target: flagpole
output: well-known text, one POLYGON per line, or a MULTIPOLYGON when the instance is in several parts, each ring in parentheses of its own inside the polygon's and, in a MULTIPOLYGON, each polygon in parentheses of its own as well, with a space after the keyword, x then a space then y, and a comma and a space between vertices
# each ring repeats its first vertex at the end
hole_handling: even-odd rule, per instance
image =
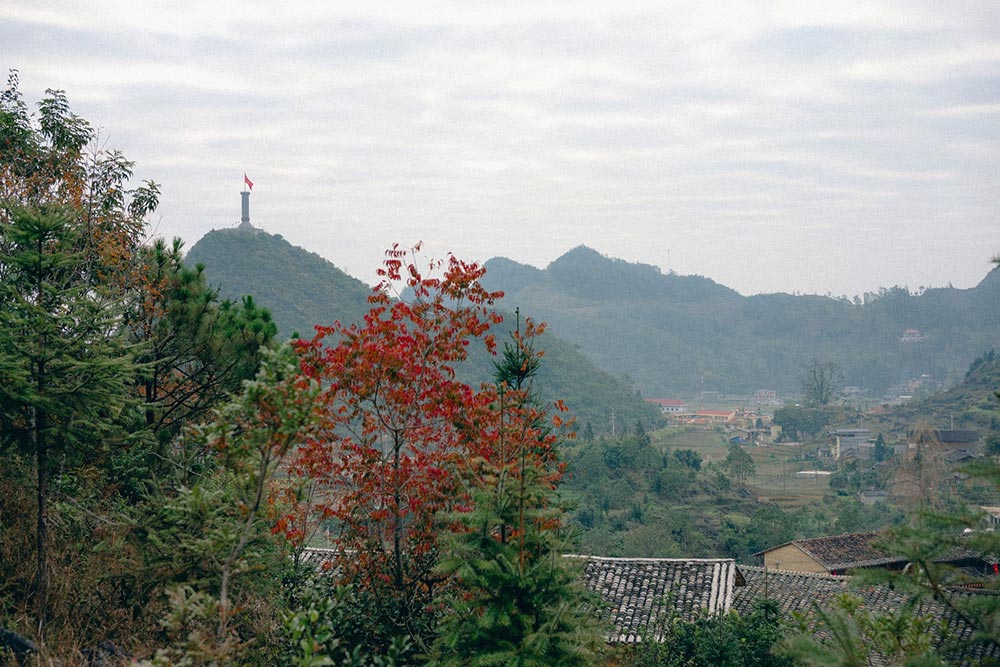
POLYGON ((252 182, 247 176, 245 171, 244 174, 244 186, 241 192, 242 208, 242 214, 240 226, 242 228, 253 228, 250 222, 249 203, 249 199, 252 188, 252 182))

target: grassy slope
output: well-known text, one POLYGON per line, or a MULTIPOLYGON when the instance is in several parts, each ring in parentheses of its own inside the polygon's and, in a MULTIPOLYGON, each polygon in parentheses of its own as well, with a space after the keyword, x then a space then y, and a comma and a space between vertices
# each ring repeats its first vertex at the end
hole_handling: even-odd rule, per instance
POLYGON ((322 257, 290 244, 279 235, 233 229, 211 231, 191 247, 186 256, 188 263, 202 263, 209 283, 220 288, 222 297, 239 298, 249 293, 260 303, 270 309, 282 336, 287 337, 297 332, 304 337, 311 337, 315 324, 330 324, 336 319, 348 323, 360 321, 368 308, 366 300, 371 289, 360 281, 347 275, 322 257))

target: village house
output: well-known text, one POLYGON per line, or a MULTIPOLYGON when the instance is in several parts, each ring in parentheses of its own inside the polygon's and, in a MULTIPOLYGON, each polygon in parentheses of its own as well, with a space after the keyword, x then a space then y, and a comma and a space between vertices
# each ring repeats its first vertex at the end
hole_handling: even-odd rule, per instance
POLYGON ((748 426, 735 429, 738 440, 734 440, 740 444, 751 444, 761 446, 770 445, 773 441, 773 429, 769 427, 762 427, 760 428, 748 426))
MULTIPOLYGON (((910 603, 905 591, 883 584, 867 585, 863 587, 851 586, 851 577, 816 573, 777 571, 760 567, 740 565, 745 585, 734 589, 733 609, 742 614, 749 614, 758 602, 765 599, 775 602, 783 618, 790 620, 795 613, 815 620, 817 609, 829 610, 839 595, 850 594, 860 598, 862 609, 872 614, 892 616, 910 603)), ((948 665, 964 665, 979 664, 980 659, 1000 659, 1000 643, 994 640, 955 646, 955 639, 969 639, 972 629, 960 612, 936 597, 929 596, 919 602, 913 610, 915 617, 930 619, 929 627, 931 644, 944 650, 948 665)), ((995 596, 994 592, 974 589, 963 589, 954 593, 960 596, 969 597, 987 602, 995 596)), ((889 664, 882 655, 877 657, 880 661, 874 664, 889 664)))
POLYGON ((905 558, 895 556, 873 546, 879 535, 874 532, 864 532, 808 539, 796 540, 753 554, 753 557, 763 557, 764 565, 766 569, 833 574, 845 574, 848 570, 872 567, 889 567, 893 569, 901 569, 907 562, 905 558))
POLYGON ((708 410, 700 409, 692 412, 684 416, 681 420, 683 423, 691 425, 708 425, 731 424, 737 421, 738 411, 734 409, 730 410, 708 410))
POLYGON ((857 428, 858 429, 837 429, 828 433, 834 440, 831 450, 834 458, 839 460, 849 458, 870 459, 874 448, 870 430, 857 428))
MULTIPOLYGON (((876 545, 883 536, 876 532, 860 532, 791 541, 756 553, 753 557, 763 557, 765 569, 843 575, 855 570, 873 568, 899 570, 908 566, 908 559, 876 545)), ((996 556, 983 557, 963 548, 956 548, 935 559, 936 562, 947 563, 963 570, 973 576, 995 576, 999 567, 996 556)))
POLYGON ((655 405, 660 409, 661 414, 668 415, 684 414, 689 412, 689 406, 685 401, 678 399, 668 398, 662 399, 645 399, 647 403, 655 405))
POLYGON ((864 505, 870 505, 888 502, 889 494, 887 491, 877 490, 865 490, 859 492, 857 496, 859 501, 864 505))
MULTIPOLYGON (((979 444, 978 446, 979 435, 974 431, 969 430, 947 429, 935 429, 934 434, 937 441, 945 451, 962 450, 977 454, 979 453, 979 444)), ((912 433, 911 433, 908 439, 912 439, 912 433)), ((909 446, 914 447, 915 443, 909 446)))
POLYGON ((780 406, 782 402, 778 400, 778 394, 776 390, 758 389, 751 397, 751 405, 756 406, 780 406))
POLYGON ((950 464, 968 463, 969 462, 980 458, 977 454, 965 449, 955 449, 947 451, 941 455, 942 460, 950 464))

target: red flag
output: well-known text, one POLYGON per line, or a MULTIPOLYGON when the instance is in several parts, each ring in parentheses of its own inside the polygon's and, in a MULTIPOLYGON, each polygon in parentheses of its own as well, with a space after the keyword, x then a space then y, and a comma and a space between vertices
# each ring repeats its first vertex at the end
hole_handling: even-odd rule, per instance
POLYGON ((253 185, 253 182, 247 177, 246 173, 244 173, 244 182, 252 192, 253 185))

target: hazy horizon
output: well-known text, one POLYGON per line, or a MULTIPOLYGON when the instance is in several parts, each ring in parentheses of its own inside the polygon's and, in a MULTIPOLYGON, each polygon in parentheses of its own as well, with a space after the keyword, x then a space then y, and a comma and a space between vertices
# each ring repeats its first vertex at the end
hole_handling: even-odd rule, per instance
POLYGON ((455 255, 480 262, 499 255, 541 268, 582 242, 610 256, 709 277, 744 294, 794 292, 853 296, 885 286, 971 288, 984 277, 1000 245, 1000 2, 976 0, 944 4, 920 0, 861 0, 844 3, 791 2, 605 3, 528 2, 476 7, 454 1, 409 6, 303 2, 290 9, 252 1, 162 6, 99 0, 92 3, 7 1, 0 20, 4 43, 2 67, 19 69, 23 94, 32 106, 48 88, 65 89, 73 111, 101 128, 100 141, 136 162, 136 179, 152 178, 162 185, 161 206, 152 221, 155 233, 194 242, 210 229, 236 225, 244 171, 255 182, 250 213, 254 224, 319 253, 350 274, 370 283, 387 247, 424 241, 427 256, 455 255))
MULTIPOLYGON (((835 298, 863 296, 865 292, 878 293, 880 289, 888 289, 898 287, 907 288, 912 294, 926 289, 943 288, 970 289, 976 287, 996 266, 991 263, 987 264, 983 274, 978 281, 967 287, 960 287, 953 284, 914 286, 898 284, 878 285, 857 294, 844 294, 808 292, 794 289, 775 292, 757 292, 748 294, 709 275, 697 273, 682 273, 666 267, 644 262, 635 262, 608 254, 589 243, 577 243, 543 265, 538 265, 505 255, 494 255, 483 258, 458 257, 463 260, 476 261, 483 264, 496 259, 504 259, 542 271, 577 248, 585 247, 610 260, 652 266, 663 275, 675 275, 683 277, 699 277, 708 279, 718 284, 731 289, 744 296, 780 293, 824 296, 835 298)), ((321 257, 349 276, 371 286, 375 285, 379 280, 368 280, 364 277, 353 274, 315 249, 300 245, 292 241, 279 232, 267 230, 257 227, 259 231, 280 236, 293 245, 321 257)), ((431 255, 424 246, 419 253, 420 258, 426 260, 441 259, 446 256, 431 255)), ((214 228, 210 232, 231 230, 237 231, 237 224, 230 227, 214 228)), ((185 252, 195 244, 183 239, 185 252)))

